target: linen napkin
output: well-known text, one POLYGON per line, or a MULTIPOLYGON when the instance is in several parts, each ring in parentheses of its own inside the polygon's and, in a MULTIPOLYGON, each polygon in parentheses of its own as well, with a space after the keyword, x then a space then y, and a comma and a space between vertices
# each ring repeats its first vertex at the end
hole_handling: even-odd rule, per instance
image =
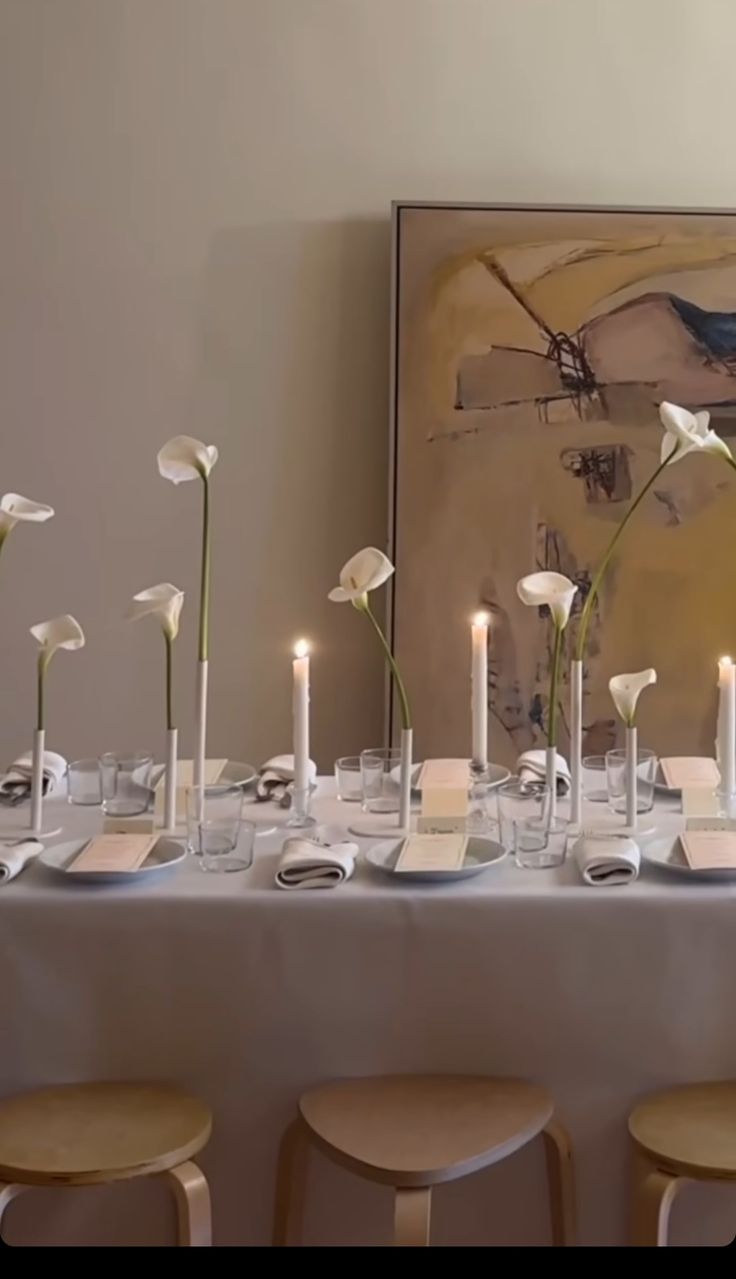
MULTIPOLYGON (((279 755, 268 760, 261 766, 256 786, 256 799, 261 802, 272 801, 285 808, 290 807, 294 770, 294 755, 279 755)), ((309 784, 313 787, 317 777, 317 765, 310 759, 308 769, 309 784)))
MULTIPOLYGON (((11 764, 4 775, 0 779, 0 804, 15 806, 30 796, 32 779, 32 754, 26 753, 11 764)), ((43 792, 45 797, 61 786, 67 770, 67 761, 60 755, 54 752, 46 751, 43 758, 43 792)))
POLYGON ((607 834, 587 834, 583 833, 575 842, 572 850, 580 873, 585 883, 591 886, 619 886, 634 882, 638 877, 640 866, 640 851, 638 845, 630 837, 607 834))
POLYGON ((317 841, 302 837, 294 837, 285 841, 275 876, 276 885, 284 890, 333 888, 344 882, 352 876, 358 851, 357 844, 347 841, 331 844, 322 844, 317 841))
MULTIPOLYGON (((530 782, 537 780, 544 780, 546 776, 546 752, 542 749, 532 749, 524 752, 517 758, 516 771, 521 781, 530 782)), ((565 796, 569 792, 571 781, 569 766, 563 756, 558 752, 556 758, 556 775, 558 796, 565 796)))
POLYGON ((38 840, 28 839, 16 844, 0 845, 0 886, 9 882, 22 872, 25 868, 42 850, 43 846, 38 840))

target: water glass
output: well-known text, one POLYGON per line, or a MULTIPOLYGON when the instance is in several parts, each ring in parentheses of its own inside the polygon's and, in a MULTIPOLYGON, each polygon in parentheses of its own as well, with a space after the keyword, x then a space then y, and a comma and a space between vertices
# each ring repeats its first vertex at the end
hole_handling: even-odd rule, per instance
POLYGON ((152 755, 142 752, 129 753, 107 753, 101 756, 99 763, 100 768, 103 812, 109 816, 122 817, 139 815, 146 811, 152 798, 151 777, 153 762, 152 755))
POLYGON ((528 820, 541 819, 549 810, 550 792, 543 780, 526 781, 517 777, 509 779, 496 789, 499 840, 507 851, 514 851, 514 821, 519 820, 528 820))
POLYGON ((187 789, 187 850, 198 858, 199 867, 204 871, 229 872, 244 870, 252 865, 256 828, 254 823, 242 820, 243 792, 238 786, 214 785, 187 789))
POLYGON ((377 814, 398 813, 400 796, 400 773, 401 753, 399 749, 391 748, 377 748, 362 751, 360 756, 361 768, 362 807, 365 812, 377 814))
MULTIPOLYGON (((626 751, 622 748, 608 751, 606 755, 606 768, 608 803, 614 813, 626 814, 626 751)), ((637 795, 637 813, 645 813, 651 811, 654 805, 654 787, 658 761, 656 753, 646 748, 640 748, 637 752, 636 781, 637 795)))
POLYGON ((334 766, 337 792, 337 799, 346 802, 360 802, 363 797, 361 767, 361 756, 348 756, 337 759, 334 766))
POLYGON ((100 764, 98 759, 83 759, 69 763, 67 771, 67 796, 69 804, 84 806, 100 806, 102 799, 100 764))
POLYGON ((608 803, 608 793, 606 779, 606 758, 604 754, 584 756, 582 760, 582 790, 584 798, 588 801, 595 803, 608 803))
POLYGON ((513 823, 514 841, 514 853, 517 866, 524 869, 549 869, 562 865, 566 855, 568 832, 568 825, 565 820, 542 815, 534 817, 515 819, 513 823))

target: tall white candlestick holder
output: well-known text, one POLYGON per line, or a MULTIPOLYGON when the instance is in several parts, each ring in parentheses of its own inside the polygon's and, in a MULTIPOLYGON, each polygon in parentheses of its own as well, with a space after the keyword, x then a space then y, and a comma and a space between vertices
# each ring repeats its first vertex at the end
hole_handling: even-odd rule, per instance
POLYGON ((729 656, 719 661, 719 694, 717 748, 717 758, 720 775, 719 796, 730 803, 736 796, 736 667, 729 656))
POLYGON ((583 661, 574 658, 571 663, 570 684, 570 743, 571 757, 570 761, 571 777, 570 819, 572 826, 580 826, 582 818, 582 712, 583 690, 583 661))
POLYGON ((203 788, 205 780, 206 742, 207 728, 208 672, 208 660, 199 659, 197 663, 195 698, 195 734, 193 768, 193 784, 195 788, 203 788))
POLYGON ((555 821, 557 813, 557 752, 556 745, 548 745, 545 754, 545 778, 549 796, 548 812, 550 821, 555 821))
POLYGON ((636 831, 638 824, 638 805, 637 782, 638 754, 638 729, 634 726, 626 727, 625 756, 625 787, 626 809, 626 827, 632 831, 636 831))
POLYGON ((177 821, 177 783, 178 761, 178 731, 175 727, 167 731, 167 740, 166 763, 164 785, 164 807, 163 826, 166 831, 172 831, 176 829, 177 821))

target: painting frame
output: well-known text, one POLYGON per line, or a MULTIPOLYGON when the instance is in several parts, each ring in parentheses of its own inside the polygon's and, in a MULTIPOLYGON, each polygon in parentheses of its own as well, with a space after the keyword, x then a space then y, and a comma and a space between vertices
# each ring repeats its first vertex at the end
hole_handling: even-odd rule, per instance
MULTIPOLYGON (((555 203, 403 200, 397 199, 391 205, 391 250, 389 424, 388 509, 387 547, 392 561, 397 567, 387 597, 387 623, 392 645, 396 652, 397 630, 402 584, 400 559, 401 519, 399 508, 401 423, 400 416, 400 345, 402 337, 400 319, 402 279, 402 257, 405 215, 410 212, 435 212, 539 215, 540 219, 549 216, 583 215, 591 217, 642 216, 646 218, 678 219, 699 218, 736 220, 736 207, 718 208, 703 206, 639 205, 555 203)), ((387 739, 392 740, 396 731, 396 708, 393 690, 388 680, 386 692, 387 739)))

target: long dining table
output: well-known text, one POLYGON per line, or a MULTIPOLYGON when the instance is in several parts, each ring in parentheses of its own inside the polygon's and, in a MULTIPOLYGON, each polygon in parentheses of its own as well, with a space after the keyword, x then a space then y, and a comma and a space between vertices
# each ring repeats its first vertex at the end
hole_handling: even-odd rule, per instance
MULTIPOLYGON (((49 1083, 90 1079, 174 1081, 207 1100, 215 1113, 213 1138, 200 1158, 212 1188, 215 1244, 250 1246, 269 1242, 275 1164, 279 1140, 303 1089, 337 1077, 400 1072, 467 1072, 533 1078, 548 1087, 573 1138, 580 1244, 620 1246, 627 1240, 628 1111, 643 1094, 669 1085, 736 1076, 736 885, 691 883, 644 866, 639 881, 625 887, 585 887, 571 858, 558 870, 520 870, 510 857, 476 878, 438 885, 397 883, 360 859, 354 877, 334 890, 283 892, 273 885, 286 814, 267 805, 249 804, 245 815, 277 831, 258 835, 253 868, 237 874, 204 874, 191 857, 153 882, 98 887, 69 883, 37 862, 0 891, 0 1095, 49 1083)), ((17 1245, 167 1245, 174 1240, 171 1209, 155 1181, 125 1186, 35 1191, 16 1200, 6 1216, 5 1239, 17 1245)), ((437 1193, 432 1241, 444 1245, 546 1245, 549 1241, 542 1152, 535 1143, 498 1165, 437 1193)), ((311 1164, 304 1242, 313 1245, 382 1245, 391 1238, 391 1192, 362 1182, 315 1155, 311 1164)), ((726 1186, 694 1186, 678 1199, 671 1226, 672 1244, 724 1245, 736 1233, 736 1194, 726 1186)), ((337 801, 331 780, 320 779, 312 810, 329 833, 345 832, 357 807, 337 801)), ((51 799, 46 816, 69 839, 99 830, 100 813, 51 799)), ((669 799, 654 808, 658 825, 674 830, 679 820, 669 799)))

